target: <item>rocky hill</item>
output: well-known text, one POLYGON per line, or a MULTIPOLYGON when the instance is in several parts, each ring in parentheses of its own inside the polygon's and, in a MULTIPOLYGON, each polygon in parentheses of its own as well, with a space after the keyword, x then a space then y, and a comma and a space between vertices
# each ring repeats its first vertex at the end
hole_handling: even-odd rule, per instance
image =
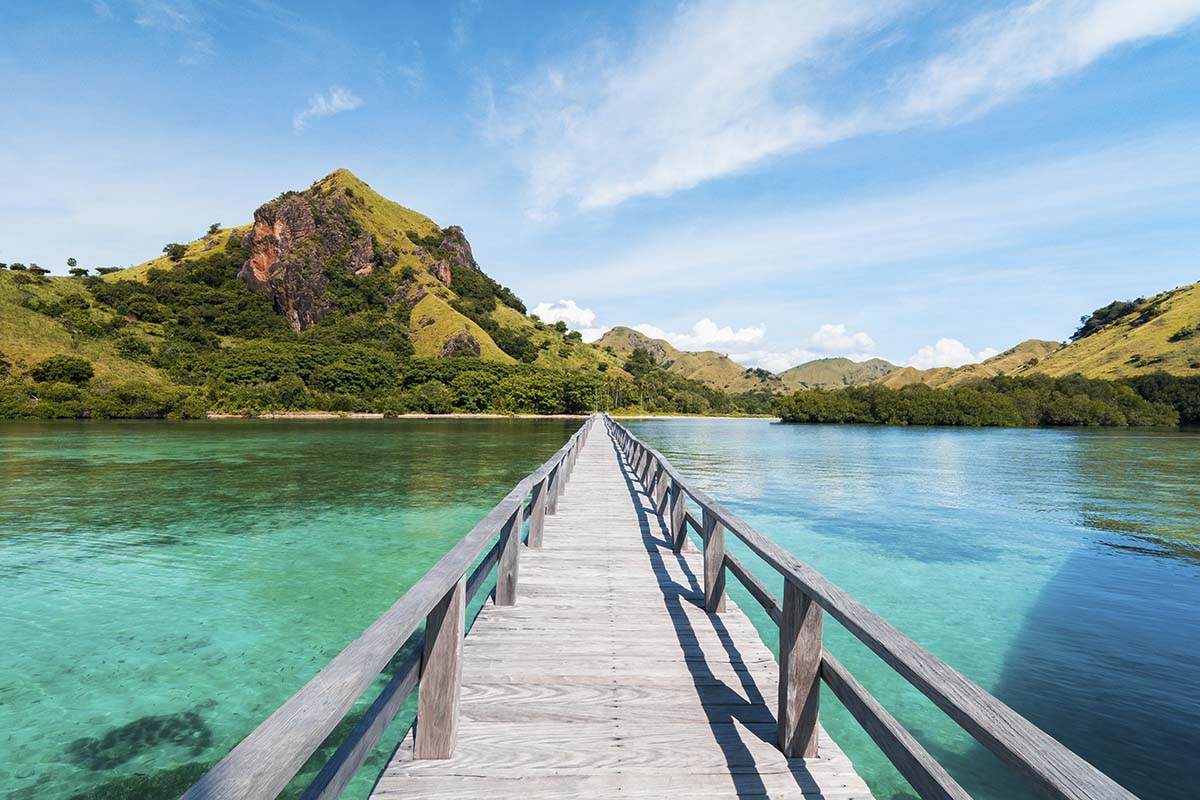
POLYGON ((874 358, 861 362, 856 362, 844 357, 818 359, 801 364, 779 373, 780 379, 789 391, 814 388, 837 388, 843 386, 862 385, 883 378, 900 368, 884 359, 874 358))
POLYGON ((747 368, 735 362, 725 355, 711 351, 692 352, 679 350, 666 341, 648 336, 632 328, 617 326, 606 333, 594 344, 603 350, 626 356, 639 348, 647 350, 658 363, 673 374, 703 383, 710 387, 731 393, 758 391, 783 392, 785 388, 780 378, 765 370, 747 368))
POLYGON ((358 314, 362 294, 385 294, 376 298, 386 308, 402 305, 408 317, 407 333, 417 357, 442 357, 465 354, 503 363, 527 362, 550 368, 595 368, 602 362, 614 367, 618 361, 557 330, 530 320, 520 299, 482 272, 461 227, 440 227, 432 219, 383 197, 346 169, 336 170, 302 192, 287 191, 256 209, 252 224, 220 229, 184 246, 175 255, 165 255, 105 278, 110 281, 134 279, 144 281, 153 269, 171 269, 233 241, 248 254, 236 277, 247 286, 266 295, 295 332, 304 332, 331 315, 358 314))

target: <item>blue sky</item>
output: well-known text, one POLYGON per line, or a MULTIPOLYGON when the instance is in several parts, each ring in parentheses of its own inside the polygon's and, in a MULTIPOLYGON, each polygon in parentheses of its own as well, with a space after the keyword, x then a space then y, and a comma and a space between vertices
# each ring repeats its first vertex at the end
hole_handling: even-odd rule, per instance
POLYGON ((302 188, 335 168, 347 167, 388 197, 465 230, 484 269, 550 318, 563 318, 590 337, 615 324, 638 325, 687 349, 715 349, 775 370, 823 355, 873 356, 924 366, 965 363, 1030 337, 1064 339, 1080 314, 1105 303, 1200 279, 1200 0, 1063 0, 1039 2, 858 2, 442 3, 273 3, 264 1, 98 0, 74 3, 8 2, 0 27, 0 260, 35 262, 61 271, 68 255, 87 265, 129 265, 156 255, 164 242, 195 239, 213 221, 239 225, 284 188, 302 188))

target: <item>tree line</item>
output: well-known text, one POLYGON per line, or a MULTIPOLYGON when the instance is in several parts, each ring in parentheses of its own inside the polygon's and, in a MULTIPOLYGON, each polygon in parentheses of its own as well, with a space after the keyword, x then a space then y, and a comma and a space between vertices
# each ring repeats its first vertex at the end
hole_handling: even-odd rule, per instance
POLYGON ((1056 378, 1042 375, 1013 377, 999 376, 936 389, 920 383, 895 389, 878 384, 832 390, 804 390, 776 401, 775 409, 784 422, 805 423, 1027 427, 1046 426, 1102 426, 1131 427, 1200 424, 1200 377, 1182 377, 1162 373, 1114 381, 1087 378, 1077 375, 1056 378))

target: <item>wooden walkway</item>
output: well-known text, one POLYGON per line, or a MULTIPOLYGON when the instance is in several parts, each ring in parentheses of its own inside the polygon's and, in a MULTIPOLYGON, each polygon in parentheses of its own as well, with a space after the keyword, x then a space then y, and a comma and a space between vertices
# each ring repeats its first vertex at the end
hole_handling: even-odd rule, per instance
POLYGON ((702 557, 693 550, 673 554, 668 529, 603 427, 598 424, 581 450, 555 514, 545 517, 543 549, 522 549, 516 605, 485 605, 463 645, 461 706, 455 751, 450 759, 413 760, 411 735, 402 743, 376 784, 372 798, 643 798, 870 798, 869 790, 840 749, 821 730, 819 758, 787 759, 777 747, 775 713, 779 667, 751 623, 730 599, 721 614, 704 611, 702 557))

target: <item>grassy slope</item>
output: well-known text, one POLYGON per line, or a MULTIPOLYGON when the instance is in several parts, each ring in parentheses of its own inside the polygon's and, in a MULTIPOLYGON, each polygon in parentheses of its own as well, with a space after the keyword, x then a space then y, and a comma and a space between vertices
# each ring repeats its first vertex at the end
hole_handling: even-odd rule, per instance
POLYGON ((410 319, 410 335, 416 355, 424 357, 437 357, 449 338, 465 330, 470 333, 480 345, 480 359, 514 364, 516 360, 502 351, 485 331, 474 322, 451 308, 442 298, 431 293, 425 295, 412 309, 410 319))
POLYGON ((899 368, 883 359, 871 359, 861 362, 855 362, 847 358, 824 358, 804 363, 784 371, 778 375, 789 391, 808 388, 834 388, 850 385, 860 385, 869 383, 893 372, 899 368))
MULTIPOLYGON (((412 310, 412 338, 416 355, 436 356, 451 335, 467 330, 480 344, 481 358, 506 363, 513 362, 479 326, 448 304, 457 296, 429 271, 432 260, 427 256, 424 265, 414 251, 417 247, 407 235, 410 230, 422 236, 437 233, 441 229, 432 219, 382 196, 348 170, 338 169, 313 184, 311 190, 324 193, 347 191, 364 203, 354 207, 360 225, 383 243, 394 245, 400 253, 394 272, 411 267, 415 273, 417 282, 428 294, 412 310)), ((209 249, 226 241, 230 233, 241 236, 251 229, 250 223, 186 244, 189 258, 201 255, 209 249)), ((109 279, 143 279, 151 268, 169 269, 173 264, 164 255, 113 275, 109 279)), ((523 320, 524 326, 533 327, 533 322, 510 308, 511 314, 500 320, 502 325, 517 324, 513 318, 523 320)), ((554 350, 553 355, 545 355, 546 366, 567 366, 554 350)))
POLYGON ((110 341, 79 337, 78 343, 69 330, 57 320, 23 307, 21 303, 26 297, 35 297, 44 302, 51 302, 72 294, 82 294, 90 298, 85 289, 72 278, 47 276, 43 282, 18 286, 15 281, 15 273, 0 270, 0 349, 18 372, 23 372, 51 356, 61 354, 79 355, 92 361, 97 376, 127 379, 159 379, 159 371, 147 365, 126 359, 117 354, 110 341))
POLYGON ((911 367, 900 368, 876 381, 881 385, 896 388, 915 383, 924 383, 936 388, 955 385, 964 381, 1006 374, 1026 374, 1034 368, 1029 363, 1034 359, 1041 360, 1062 347, 1061 343, 1045 340, 1029 339, 979 364, 970 364, 957 368, 941 367, 922 370, 911 367))
POLYGON ((626 355, 638 347, 644 348, 653 354, 659 363, 666 364, 669 372, 704 383, 711 387, 734 393, 762 389, 781 392, 784 386, 775 378, 763 379, 722 354, 710 351, 696 352, 680 351, 664 340, 652 338, 630 328, 619 326, 607 332, 594 344, 601 348, 611 347, 614 352, 626 355))
POLYGON ((625 360, 587 343, 565 340, 562 334, 547 326, 540 327, 531 319, 512 308, 499 303, 490 316, 502 327, 528 331, 533 342, 541 347, 534 364, 541 367, 570 370, 593 370, 606 363, 614 376, 630 377, 621 369, 625 360))
POLYGON ((1071 343, 1040 361, 1032 371, 1057 376, 1079 372, 1089 377, 1110 378, 1139 375, 1161 370, 1178 375, 1200 375, 1200 284, 1191 284, 1147 299, 1136 311, 1091 335, 1071 343), (1157 303, 1163 313, 1143 324, 1135 324, 1138 314, 1152 303, 1157 303), (1168 340, 1183 328, 1190 328, 1198 332, 1175 343, 1168 340))

